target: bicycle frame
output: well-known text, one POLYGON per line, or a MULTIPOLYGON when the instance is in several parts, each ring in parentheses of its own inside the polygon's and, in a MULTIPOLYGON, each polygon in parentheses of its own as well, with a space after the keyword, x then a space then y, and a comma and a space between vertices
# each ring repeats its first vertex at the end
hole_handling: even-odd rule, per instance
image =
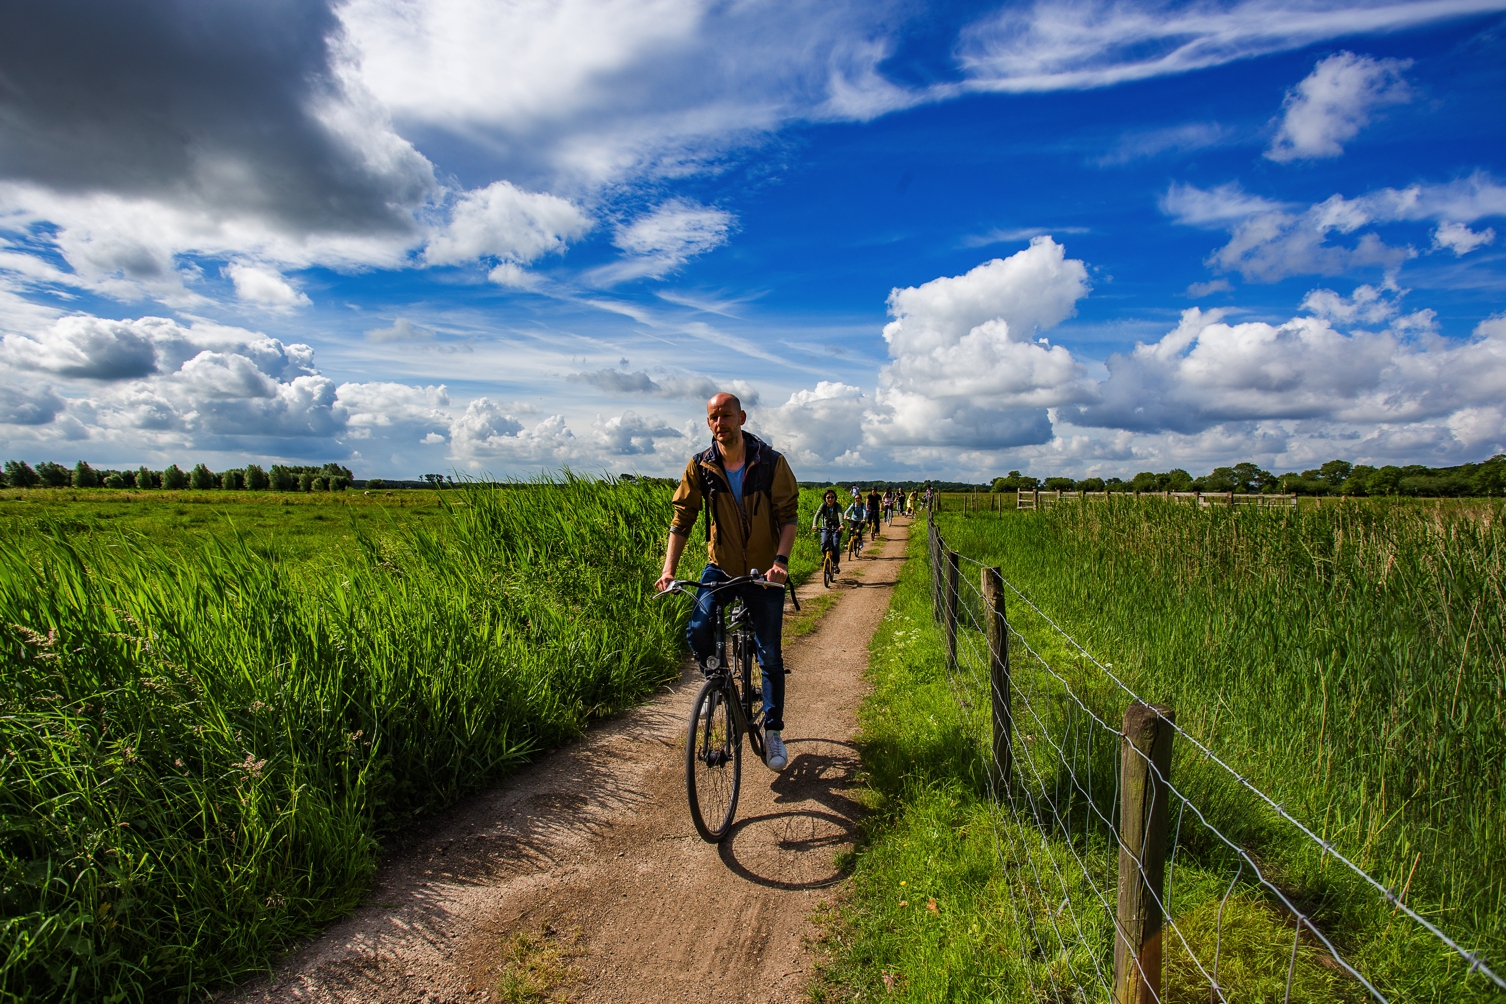
MULTIPOLYGON (((749 658, 739 659, 741 683, 729 671, 728 639, 746 646, 752 646, 751 613, 741 598, 737 597, 723 607, 715 622, 715 647, 704 668, 708 679, 720 676, 723 681, 723 692, 733 698, 730 702, 738 742, 745 734, 756 754, 762 757, 762 733, 756 717, 761 712, 762 692, 757 693, 761 709, 754 713, 751 671, 753 657, 750 648, 743 648, 749 658)), ((654 598, 675 592, 693 595, 685 587, 694 586, 706 594, 751 583, 765 584, 767 580, 755 569, 748 575, 733 578, 712 586, 678 580, 654 598)), ((801 608, 792 584, 786 583, 781 589, 789 589, 796 611, 801 608)))

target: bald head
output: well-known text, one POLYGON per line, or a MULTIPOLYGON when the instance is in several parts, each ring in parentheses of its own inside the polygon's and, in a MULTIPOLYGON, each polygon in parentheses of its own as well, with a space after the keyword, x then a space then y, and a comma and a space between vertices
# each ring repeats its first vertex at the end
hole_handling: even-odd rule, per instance
POLYGON ((747 417, 738 398, 730 393, 721 392, 711 397, 707 404, 707 422, 714 439, 726 450, 731 449, 736 456, 741 451, 742 435, 742 427, 746 423, 747 417))

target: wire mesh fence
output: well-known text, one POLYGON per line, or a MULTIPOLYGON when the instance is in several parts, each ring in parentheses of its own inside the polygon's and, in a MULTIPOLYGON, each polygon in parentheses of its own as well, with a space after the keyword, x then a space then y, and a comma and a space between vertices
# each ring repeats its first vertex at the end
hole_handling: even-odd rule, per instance
POLYGON ((1037 1000, 1126 1002, 1347 1000, 1492 999, 1506 988, 1501 976, 1393 890, 1370 875, 1199 740, 1177 726, 1175 709, 1150 704, 995 569, 950 550, 933 517, 926 524, 933 615, 943 630, 948 681, 963 723, 981 754, 978 768, 991 799, 993 838, 1026 980, 1037 1000), (1414 982, 1396 978, 1410 963, 1390 959, 1379 977, 1342 923, 1343 907, 1283 882, 1282 862, 1249 836, 1275 829, 1300 853, 1316 854, 1339 874, 1333 888, 1388 909, 1395 924, 1414 926, 1415 936, 1400 943, 1419 955, 1414 982), (1030 619, 1030 639, 1009 618, 1011 609, 1030 619), (1198 780, 1194 789, 1172 767, 1175 746, 1177 770, 1198 780))

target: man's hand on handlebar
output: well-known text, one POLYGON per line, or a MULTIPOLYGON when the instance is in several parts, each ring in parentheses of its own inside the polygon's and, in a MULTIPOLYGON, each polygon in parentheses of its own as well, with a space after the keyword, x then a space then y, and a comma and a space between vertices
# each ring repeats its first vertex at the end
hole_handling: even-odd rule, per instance
POLYGON ((655 583, 655 591, 661 593, 670 588, 675 580, 673 571, 669 570, 664 572, 655 583))
POLYGON ((766 580, 771 584, 776 585, 782 585, 788 580, 788 571, 786 567, 776 562, 775 562, 765 575, 766 580))

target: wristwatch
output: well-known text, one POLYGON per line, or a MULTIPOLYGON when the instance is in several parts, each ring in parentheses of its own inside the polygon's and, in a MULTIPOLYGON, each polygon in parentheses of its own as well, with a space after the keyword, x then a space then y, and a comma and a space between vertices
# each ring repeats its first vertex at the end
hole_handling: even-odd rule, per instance
POLYGON ((788 556, 782 555, 776 555, 773 561, 781 566, 787 566, 789 562, 788 556))

